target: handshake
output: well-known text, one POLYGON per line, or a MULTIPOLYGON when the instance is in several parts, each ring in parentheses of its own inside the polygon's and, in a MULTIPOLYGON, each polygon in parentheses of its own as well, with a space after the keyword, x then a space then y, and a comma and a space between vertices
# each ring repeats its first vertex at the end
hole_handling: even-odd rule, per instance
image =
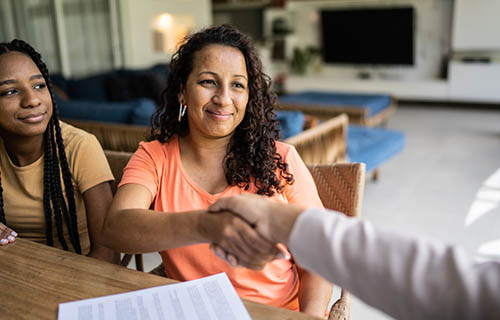
POLYGON ((305 210, 297 205, 279 203, 262 196, 251 194, 241 194, 243 195, 219 199, 207 209, 214 215, 221 214, 225 215, 224 223, 220 224, 211 245, 212 251, 220 258, 224 260, 234 267, 239 266, 257 270, 263 268, 265 264, 277 258, 289 259, 290 255, 281 244, 286 244, 297 217, 305 210))

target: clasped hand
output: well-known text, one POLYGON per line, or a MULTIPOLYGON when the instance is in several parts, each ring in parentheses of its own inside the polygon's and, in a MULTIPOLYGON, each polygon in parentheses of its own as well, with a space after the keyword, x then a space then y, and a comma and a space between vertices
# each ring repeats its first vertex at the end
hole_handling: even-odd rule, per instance
POLYGON ((261 269, 269 262, 277 258, 289 259, 290 255, 284 248, 280 249, 278 244, 286 242, 297 216, 302 212, 302 208, 292 205, 278 203, 270 200, 265 197, 251 194, 244 194, 233 197, 220 199, 209 207, 209 212, 225 215, 231 221, 224 221, 218 239, 212 242, 211 249, 216 255, 227 262, 232 266, 240 266, 252 269, 261 269))
POLYGON ((15 242, 15 240, 18 234, 13 230, 7 226, 2 223, 0 223, 0 245, 6 245, 10 243, 15 242))

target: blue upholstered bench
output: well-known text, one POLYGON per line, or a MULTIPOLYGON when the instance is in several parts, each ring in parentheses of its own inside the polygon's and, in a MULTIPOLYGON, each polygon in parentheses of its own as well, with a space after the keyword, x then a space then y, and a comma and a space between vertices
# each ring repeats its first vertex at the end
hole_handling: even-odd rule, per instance
POLYGON ((396 103, 394 98, 386 94, 372 94, 350 93, 306 91, 285 95, 279 97, 279 108, 283 110, 298 110, 317 117, 321 119, 328 119, 342 113, 346 113, 351 124, 367 126, 374 126, 386 123, 390 114, 394 112, 396 108, 396 103))
MULTIPOLYGON (((405 136, 403 132, 377 127, 366 127, 353 125, 349 125, 347 128, 346 143, 346 149, 347 157, 350 162, 361 162, 365 163, 367 172, 373 172, 376 180, 378 173, 377 169, 384 163, 399 153, 404 149, 405 141, 405 136)), ((278 111, 277 116, 280 123, 281 131, 281 138, 285 139, 300 133, 302 130, 304 122, 304 116, 302 112, 298 111, 278 111)))
POLYGON ((383 163, 403 150, 405 143, 405 136, 402 132, 394 130, 390 130, 382 128, 371 128, 349 125, 347 132, 347 155, 350 162, 361 162, 365 163, 367 172, 374 171, 374 177, 376 180, 378 174, 375 170, 383 163))
POLYGON ((303 113, 299 111, 278 111, 277 114, 277 118, 275 118, 279 121, 280 131, 280 139, 283 140, 296 135, 303 131, 304 129, 305 118, 303 113))

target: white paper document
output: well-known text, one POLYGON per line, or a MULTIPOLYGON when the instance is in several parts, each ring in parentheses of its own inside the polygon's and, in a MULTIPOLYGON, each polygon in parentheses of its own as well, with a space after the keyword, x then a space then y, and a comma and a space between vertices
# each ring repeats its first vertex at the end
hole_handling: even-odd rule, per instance
POLYGON ((58 320, 165 320, 169 319, 179 320, 183 319, 188 320, 194 319, 205 320, 247 320, 251 319, 245 307, 225 273, 215 275, 195 280, 113 295, 59 304, 58 320))

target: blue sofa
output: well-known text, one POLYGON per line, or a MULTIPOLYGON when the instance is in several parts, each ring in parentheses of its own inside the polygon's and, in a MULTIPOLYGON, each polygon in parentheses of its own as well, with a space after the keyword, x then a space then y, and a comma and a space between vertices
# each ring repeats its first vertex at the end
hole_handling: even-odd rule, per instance
POLYGON ((85 100, 101 102, 119 102, 128 101, 140 98, 148 98, 157 102, 160 94, 166 84, 169 70, 167 64, 158 64, 149 68, 139 69, 122 69, 105 72, 86 77, 69 79, 59 74, 55 74, 51 75, 52 83, 63 93, 66 100, 85 100))
POLYGON ((149 119, 159 101, 161 93, 166 84, 168 73, 168 65, 160 64, 150 68, 134 70, 123 69, 102 73, 87 77, 75 79, 67 79, 60 75, 52 75, 51 79, 56 90, 56 98, 61 118, 74 119, 79 119, 136 125, 149 125, 149 119))
MULTIPOLYGON (((135 70, 124 69, 102 73, 95 75, 78 79, 67 79, 60 75, 52 75, 51 79, 56 88, 56 100, 59 107, 60 117, 64 119, 87 120, 97 122, 104 122, 146 126, 150 126, 150 119, 158 103, 161 92, 166 85, 168 73, 168 64, 159 64, 150 68, 135 70)), ((284 139, 302 132, 304 125, 304 116, 302 112, 296 111, 278 112, 277 118, 281 129, 280 138, 284 139)))

